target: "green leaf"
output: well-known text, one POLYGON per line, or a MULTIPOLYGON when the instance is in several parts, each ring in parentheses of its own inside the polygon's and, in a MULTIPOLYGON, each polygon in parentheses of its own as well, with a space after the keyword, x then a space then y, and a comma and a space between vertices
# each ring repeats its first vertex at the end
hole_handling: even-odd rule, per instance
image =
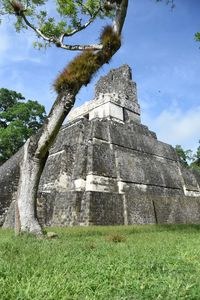
POLYGON ((200 42, 200 32, 197 32, 195 35, 195 40, 200 42))
POLYGON ((30 135, 36 133, 43 123, 46 116, 44 106, 41 105, 36 101, 29 100, 23 103, 24 98, 21 93, 2 88, 0 91, 0 163, 2 163, 15 153, 24 143, 30 135))

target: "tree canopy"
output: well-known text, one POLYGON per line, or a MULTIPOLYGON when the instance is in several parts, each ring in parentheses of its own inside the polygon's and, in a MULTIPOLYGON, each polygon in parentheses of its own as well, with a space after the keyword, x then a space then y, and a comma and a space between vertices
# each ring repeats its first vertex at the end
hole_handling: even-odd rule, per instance
POLYGON ((200 139, 199 141, 199 145, 195 154, 194 155, 193 160, 190 166, 191 166, 191 168, 199 173, 200 173, 200 139))
POLYGON ((25 98, 21 93, 3 88, 1 88, 0 91, 0 165, 4 162, 16 152, 32 134, 36 133, 40 127, 43 123, 45 118, 45 108, 36 101, 29 100, 26 102, 24 102, 25 98))
POLYGON ((200 139, 199 141, 199 145, 196 151, 196 153, 193 153, 192 150, 188 149, 189 150, 184 150, 181 145, 176 145, 175 150, 179 159, 180 163, 185 167, 189 168, 198 172, 199 174, 200 172, 200 139))
POLYGON ((97 18, 113 17, 115 5, 116 2, 122 2, 119 0, 115 1, 111 0, 110 1, 104 0, 58 0, 54 1, 42 0, 23 0, 19 1, 13 0, 0 0, 0 15, 2 16, 7 14, 15 16, 14 23, 17 32, 31 28, 36 33, 37 39, 34 44, 38 48, 50 46, 52 44, 67 50, 101 49, 103 45, 70 45, 65 42, 66 38, 71 37, 82 30, 86 28, 97 18), (49 15, 48 10, 52 8, 55 9, 55 13, 49 15))
POLYGON ((175 148, 175 150, 179 159, 180 162, 184 167, 188 167, 189 166, 189 162, 192 158, 192 150, 184 150, 181 145, 176 145, 175 148))

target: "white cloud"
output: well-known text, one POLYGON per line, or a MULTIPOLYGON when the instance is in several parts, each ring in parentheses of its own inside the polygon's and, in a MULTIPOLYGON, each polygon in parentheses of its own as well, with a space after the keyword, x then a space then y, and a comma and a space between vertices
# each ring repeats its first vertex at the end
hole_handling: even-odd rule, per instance
POLYGON ((16 63, 25 61, 38 64, 43 64, 44 60, 42 56, 40 55, 36 55, 36 51, 38 54, 38 50, 34 50, 33 47, 33 43, 35 36, 32 32, 27 31, 25 32, 21 32, 20 34, 16 33, 16 32, 13 27, 12 24, 7 23, 3 23, 0 27, 0 34, 1 38, 0 49, 0 62, 1 68, 4 68, 6 65, 17 62, 16 63))
POLYGON ((198 141, 200 138, 200 106, 194 107, 187 111, 184 111, 177 108, 174 110, 170 109, 166 109, 161 112, 156 118, 152 119, 144 115, 144 123, 147 123, 151 129, 157 133, 158 139, 174 146, 178 144, 182 145, 186 149, 190 148, 195 151, 197 147, 198 141))
POLYGON ((0 29, 1 42, 0 43, 0 63, 1 65, 4 61, 4 55, 9 48, 10 40, 9 42, 9 37, 6 31, 5 27, 1 26, 0 29))

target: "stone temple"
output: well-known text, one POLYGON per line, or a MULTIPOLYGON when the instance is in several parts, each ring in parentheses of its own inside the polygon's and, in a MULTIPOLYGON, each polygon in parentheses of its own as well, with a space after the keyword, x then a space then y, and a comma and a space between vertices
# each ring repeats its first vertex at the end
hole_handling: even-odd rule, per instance
MULTIPOLYGON (((156 134, 140 123, 140 107, 137 100, 136 85, 132 80, 131 70, 126 64, 119 68, 111 71, 97 83, 95 91, 95 99, 70 112, 68 119, 68 123, 63 126, 52 148, 43 173, 38 194, 38 215, 41 223, 48 226, 99 225, 163 223, 200 223, 200 176, 181 166, 176 155, 174 148, 167 144, 157 140, 156 134)), ((19 174, 20 151, 0 168, 0 209, 1 223, 6 227, 13 225, 13 210, 19 174)))

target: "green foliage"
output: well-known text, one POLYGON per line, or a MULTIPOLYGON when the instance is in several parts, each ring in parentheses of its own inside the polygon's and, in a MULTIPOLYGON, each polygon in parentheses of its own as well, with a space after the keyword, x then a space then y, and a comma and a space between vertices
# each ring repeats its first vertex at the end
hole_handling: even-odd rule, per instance
POLYGON ((75 30, 80 29, 83 24, 90 18, 103 18, 108 16, 111 17, 112 15, 112 11, 108 13, 104 8, 102 0, 58 0, 54 1, 46 0, 17 0, 10 0, 12 1, 4 0, 0 0, 0 17, 7 14, 13 16, 13 21, 17 32, 28 29, 28 27, 22 16, 22 14, 27 18, 30 24, 34 27, 39 29, 47 38, 51 39, 51 42, 47 41, 43 40, 34 42, 34 46, 39 48, 44 47, 50 46, 50 43, 52 42, 56 44, 58 38, 64 33, 68 34, 75 30), (52 9, 52 6, 55 10, 55 14, 49 16, 48 10, 52 9))
POLYGON ((175 150, 180 162, 184 167, 188 167, 189 166, 188 161, 190 161, 192 158, 192 151, 190 150, 185 150, 180 146, 182 145, 176 145, 175 148, 175 150))
POLYGON ((197 32, 195 35, 195 40, 199 42, 200 42, 200 32, 197 32))
POLYGON ((140 225, 136 226, 75 228, 59 228, 47 229, 58 233, 58 239, 40 240, 28 235, 13 239, 14 232, 0 229, 0 280, 1 300, 31 299, 38 300, 58 300, 103 300, 107 299, 116 300, 122 299, 151 300, 160 299, 164 300, 185 299, 199 299, 200 291, 199 279, 200 275, 200 226, 190 225, 140 225), (118 243, 111 242, 106 239, 114 231, 126 238, 126 242, 118 243))
POLYGON ((10 157, 23 145, 27 138, 36 132, 44 122, 45 114, 45 108, 36 101, 29 100, 26 102, 22 102, 25 98, 19 93, 7 89, 1 88, 0 91, 0 164, 2 163, 10 157))
POLYGON ((5 111, 11 106, 12 106, 18 102, 25 99, 21 94, 14 91, 9 90, 2 88, 0 90, 0 113, 4 112, 5 111))
POLYGON ((61 21, 56 24, 55 19, 53 18, 48 18, 48 20, 43 24, 45 25, 41 26, 41 31, 45 33, 48 37, 57 37, 57 39, 64 30, 65 32, 65 28, 67 25, 67 23, 63 21, 61 21))
MULTIPOLYGON (((198 146, 197 150, 195 154, 193 154, 192 150, 184 150, 180 145, 176 145, 175 150, 179 159, 181 164, 185 167, 189 168, 199 173, 200 173, 200 145, 198 146)), ((200 144, 200 140, 199 139, 199 144, 200 144)))
POLYGON ((193 158, 193 162, 191 164, 191 168, 197 172, 200 173, 200 139, 199 141, 199 145, 195 154, 193 158))
POLYGON ((59 75, 56 79, 54 83, 54 87, 57 93, 59 93, 66 89, 76 90, 83 85, 87 85, 90 81, 92 76, 90 75, 95 73, 103 64, 108 62, 113 55, 119 48, 121 44, 120 38, 113 30, 111 26, 106 26, 100 36, 100 40, 103 45, 103 49, 98 51, 85 51, 81 54, 75 57, 59 75))

